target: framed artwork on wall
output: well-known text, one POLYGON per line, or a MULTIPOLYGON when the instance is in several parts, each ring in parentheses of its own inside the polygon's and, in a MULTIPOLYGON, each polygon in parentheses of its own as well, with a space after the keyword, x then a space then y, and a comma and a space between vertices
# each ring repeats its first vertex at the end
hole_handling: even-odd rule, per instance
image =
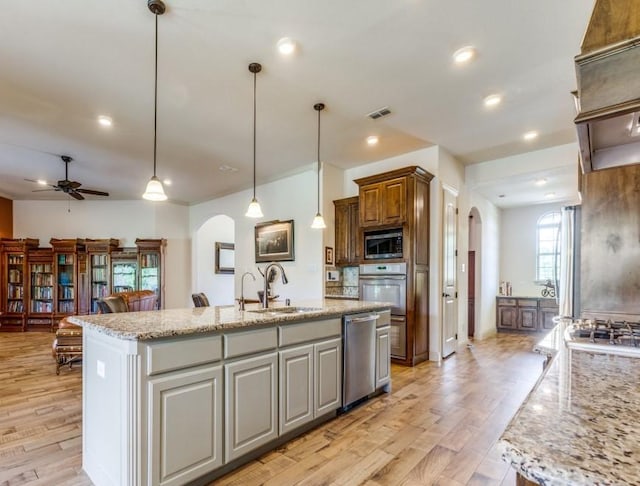
POLYGON ((255 259, 256 263, 262 262, 279 261, 292 261, 295 259, 294 254, 294 220, 287 221, 274 221, 256 225, 255 230, 255 259))
POLYGON ((215 274, 234 274, 234 243, 227 243, 215 242, 215 274))
POLYGON ((334 251, 332 247, 325 247, 325 265, 333 265, 334 263, 334 251))

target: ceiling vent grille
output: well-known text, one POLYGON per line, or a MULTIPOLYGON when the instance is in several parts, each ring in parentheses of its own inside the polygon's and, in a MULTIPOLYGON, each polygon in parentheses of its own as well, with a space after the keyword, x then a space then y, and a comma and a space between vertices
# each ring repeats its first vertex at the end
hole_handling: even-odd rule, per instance
POLYGON ((388 107, 384 107, 379 109, 378 109, 368 114, 367 116, 374 120, 388 115, 392 113, 391 112, 388 107))

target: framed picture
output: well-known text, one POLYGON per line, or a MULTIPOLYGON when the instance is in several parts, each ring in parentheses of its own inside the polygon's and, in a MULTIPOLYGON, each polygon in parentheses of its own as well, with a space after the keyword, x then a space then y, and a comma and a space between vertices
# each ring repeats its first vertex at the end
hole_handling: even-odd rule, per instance
POLYGON ((325 264, 328 265, 333 265, 334 263, 334 251, 332 247, 325 247, 325 264))
POLYGON ((256 263, 260 262, 281 261, 294 261, 294 223, 292 219, 288 221, 273 221, 255 226, 255 257, 256 263))
POLYGON ((235 252, 233 243, 227 243, 215 242, 215 274, 234 274, 234 257, 235 252))

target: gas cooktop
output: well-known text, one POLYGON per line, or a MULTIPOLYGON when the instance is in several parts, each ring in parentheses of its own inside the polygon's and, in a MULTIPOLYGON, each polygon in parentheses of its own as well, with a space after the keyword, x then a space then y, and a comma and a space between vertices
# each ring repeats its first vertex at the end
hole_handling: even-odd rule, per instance
POLYGON ((572 322, 565 331, 565 341, 570 348, 604 352, 610 354, 616 354, 636 357, 640 357, 640 323, 623 321, 579 319, 572 322))

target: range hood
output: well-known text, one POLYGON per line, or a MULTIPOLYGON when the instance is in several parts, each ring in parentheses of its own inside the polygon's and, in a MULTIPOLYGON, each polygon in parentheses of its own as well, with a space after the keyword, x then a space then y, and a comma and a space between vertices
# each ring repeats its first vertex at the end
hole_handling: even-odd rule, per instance
POLYGON ((575 120, 577 130, 583 172, 640 163, 640 0, 597 0, 581 47, 581 54, 575 57, 577 84, 576 104, 578 115, 575 120))

